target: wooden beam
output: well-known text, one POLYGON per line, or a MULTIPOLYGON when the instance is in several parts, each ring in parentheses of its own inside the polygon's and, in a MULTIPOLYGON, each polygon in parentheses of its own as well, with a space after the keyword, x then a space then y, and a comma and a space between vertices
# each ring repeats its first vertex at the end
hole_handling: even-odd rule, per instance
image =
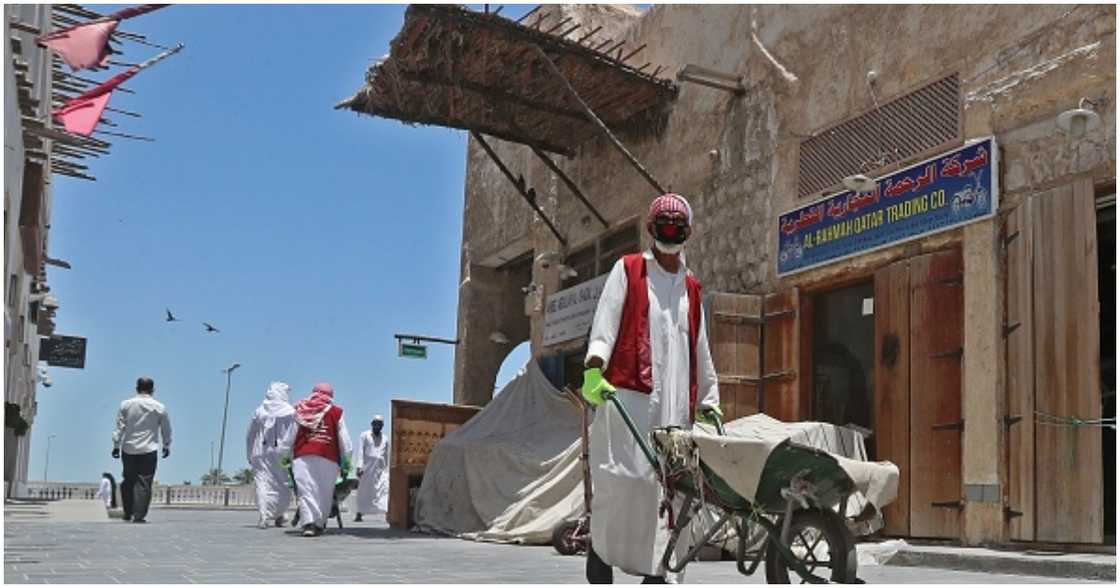
POLYGON ((549 157, 538 149, 533 148, 533 151, 565 184, 605 227, 603 228, 609 228, 609 223, 586 198, 575 183, 549 157))
POLYGON ((526 187, 523 176, 515 178, 511 171, 507 168, 491 147, 479 133, 472 130, 471 134, 479 143, 494 162, 551 231, 561 244, 566 247, 567 241, 543 212, 536 200, 536 193, 534 189, 526 187))
POLYGON ((568 92, 582 108, 587 116, 600 130, 612 144, 656 191, 658 195, 666 193, 663 188, 614 135, 598 116, 591 109, 583 100, 567 79, 560 71, 550 57, 538 46, 536 48, 540 56, 551 70, 555 76, 559 78, 568 92))

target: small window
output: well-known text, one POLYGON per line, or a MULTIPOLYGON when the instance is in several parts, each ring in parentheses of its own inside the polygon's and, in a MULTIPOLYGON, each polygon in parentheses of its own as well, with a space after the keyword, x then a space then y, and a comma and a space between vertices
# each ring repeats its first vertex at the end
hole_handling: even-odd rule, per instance
POLYGON ((569 287, 608 273, 616 262, 624 255, 640 251, 640 238, 637 224, 627 224, 599 238, 594 242, 570 254, 564 264, 575 271, 576 275, 565 278, 563 285, 569 287))

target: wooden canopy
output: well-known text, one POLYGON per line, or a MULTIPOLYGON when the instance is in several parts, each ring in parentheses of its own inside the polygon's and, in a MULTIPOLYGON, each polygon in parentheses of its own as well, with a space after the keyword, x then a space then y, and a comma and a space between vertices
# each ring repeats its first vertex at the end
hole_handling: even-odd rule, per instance
POLYGON ((369 68, 363 88, 336 107, 412 123, 437 125, 474 131, 548 151, 572 156, 580 143, 599 131, 535 48, 540 46, 593 111, 612 130, 634 128, 662 120, 678 89, 673 83, 627 65, 619 42, 587 41, 591 34, 575 41, 564 37, 579 27, 568 24, 553 30, 521 24, 492 13, 480 13, 453 5, 410 5, 406 12, 404 27, 391 43, 390 56, 369 68))

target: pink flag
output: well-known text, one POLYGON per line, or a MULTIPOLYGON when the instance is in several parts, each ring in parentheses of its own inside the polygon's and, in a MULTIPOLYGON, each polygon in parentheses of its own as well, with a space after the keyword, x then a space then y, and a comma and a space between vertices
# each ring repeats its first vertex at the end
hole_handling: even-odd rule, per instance
POLYGON ((62 122, 68 132, 88 136, 93 132, 115 88, 139 71, 139 67, 134 67, 111 78, 93 89, 67 101, 63 106, 54 111, 54 116, 62 122))
POLYGON ((51 35, 42 39, 43 44, 51 48, 75 71, 105 64, 109 56, 108 38, 118 25, 118 21, 110 20, 77 26, 51 35))
POLYGON ((111 96, 111 91, 87 99, 79 97, 69 101, 53 114, 62 122, 68 132, 86 136, 91 135, 97 124, 111 96))
POLYGON ((178 52, 184 47, 181 43, 176 47, 168 50, 148 60, 114 76, 96 87, 78 96, 67 101, 64 105, 53 112, 54 116, 62 123, 68 132, 88 136, 93 132, 111 96, 113 90, 143 69, 152 65, 178 52))
POLYGON ((105 64, 110 54, 108 40, 120 21, 161 8, 167 5, 151 4, 124 9, 98 19, 62 30, 40 36, 39 41, 52 49, 75 71, 105 64))

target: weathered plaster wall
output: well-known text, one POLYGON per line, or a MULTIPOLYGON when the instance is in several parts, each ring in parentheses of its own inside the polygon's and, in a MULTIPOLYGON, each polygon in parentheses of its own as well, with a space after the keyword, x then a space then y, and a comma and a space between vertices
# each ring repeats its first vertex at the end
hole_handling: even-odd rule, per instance
MULTIPOLYGON (((691 63, 743 77, 748 91, 742 96, 684 82, 663 130, 621 135, 622 141, 666 188, 688 195, 696 214, 695 234, 687 249, 690 266, 710 292, 762 292, 797 286, 810 290, 846 276, 864 275, 893 260, 951 246, 961 247, 965 257, 965 321, 963 478, 966 485, 1000 484, 1004 440, 999 432, 1004 396, 1002 326, 1003 259, 1000 247, 1001 218, 780 279, 775 270, 777 215, 808 202, 797 197, 798 145, 807 136, 873 107, 867 72, 878 71, 877 97, 883 102, 955 71, 962 79, 964 137, 995 136, 1002 149, 1001 213, 1011 210, 1024 196, 1086 175, 1101 181, 1115 176, 1115 6, 1047 6, 878 5, 874 6, 738 6, 658 5, 645 12, 626 32, 627 46, 647 46, 634 61, 665 66, 664 77, 691 63), (1080 141, 1071 141, 1058 131, 1054 119, 1085 96, 1097 102, 1103 124, 1080 141)), ((473 146, 468 166, 467 223, 484 222, 485 226, 464 227, 464 249, 480 259, 514 243, 541 252, 563 250, 541 223, 527 220, 531 213, 489 163, 476 158, 473 146), (517 242, 512 233, 529 226, 529 239, 517 242), (483 206, 493 214, 485 218, 471 215, 483 206)), ((558 160, 598 210, 614 224, 641 217, 655 192, 604 139, 584 143, 575 158, 558 160)), ((513 166, 536 186, 548 211, 575 250, 604 230, 587 211, 524 147, 508 146, 513 166)), ((968 504, 965 514, 965 537, 971 544, 1003 540, 997 504, 968 504)), ((532 282, 542 285, 545 296, 560 287, 554 271, 534 264, 532 282)), ((539 354, 543 315, 530 316, 534 355, 539 354)), ((464 316, 461 301, 460 323, 489 319, 464 316)))

